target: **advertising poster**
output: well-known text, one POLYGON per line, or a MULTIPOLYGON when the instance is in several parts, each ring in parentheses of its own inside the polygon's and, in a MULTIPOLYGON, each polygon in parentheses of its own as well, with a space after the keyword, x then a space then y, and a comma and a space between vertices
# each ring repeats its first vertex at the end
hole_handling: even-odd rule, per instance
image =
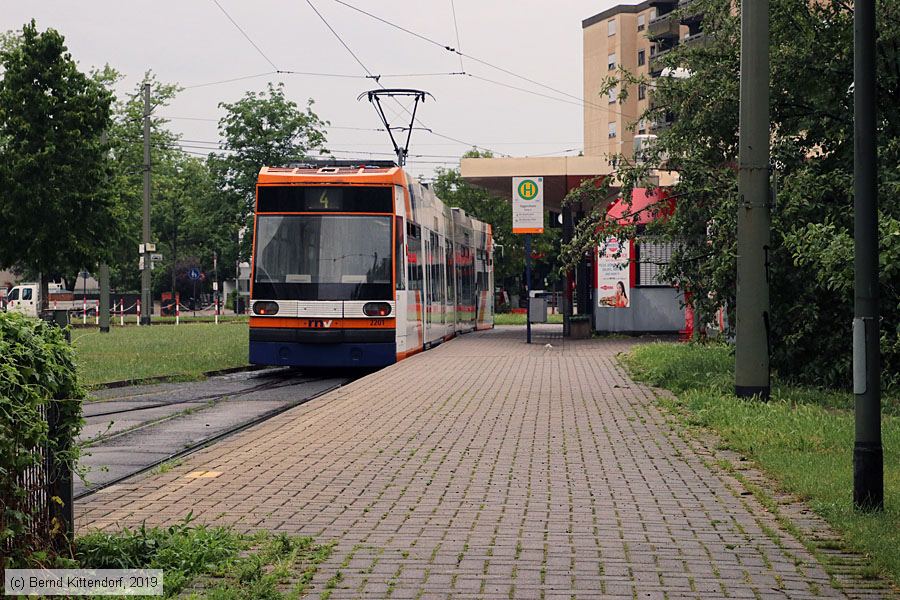
POLYGON ((620 240, 614 237, 608 237, 599 249, 597 265, 598 273, 598 303, 600 307, 617 308, 628 308, 630 304, 629 296, 630 290, 630 271, 629 267, 630 257, 630 243, 626 240, 620 240))

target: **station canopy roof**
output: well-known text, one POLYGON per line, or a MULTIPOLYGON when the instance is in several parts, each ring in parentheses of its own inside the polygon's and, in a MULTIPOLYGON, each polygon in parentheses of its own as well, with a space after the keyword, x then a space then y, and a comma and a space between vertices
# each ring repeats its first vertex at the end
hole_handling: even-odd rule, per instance
MULTIPOLYGON (((545 209, 557 211, 561 210, 561 204, 568 191, 578 186, 585 180, 600 176, 615 176, 614 168, 604 156, 565 156, 563 157, 485 158, 463 158, 461 162, 461 175, 467 182, 490 191, 502 198, 512 199, 512 177, 544 177, 544 203, 545 209)), ((655 185, 663 186, 672 185, 675 181, 675 174, 667 172, 659 172, 655 177, 655 185)), ((619 186, 615 179, 612 183, 613 189, 619 186)))
POLYGON ((544 205, 546 209, 559 211, 563 200, 568 191, 587 179, 603 175, 612 175, 613 169, 605 157, 594 157, 580 156, 573 157, 480 158, 463 158, 461 162, 461 176, 471 184, 487 189, 500 197, 512 199, 512 177, 544 177, 544 205))

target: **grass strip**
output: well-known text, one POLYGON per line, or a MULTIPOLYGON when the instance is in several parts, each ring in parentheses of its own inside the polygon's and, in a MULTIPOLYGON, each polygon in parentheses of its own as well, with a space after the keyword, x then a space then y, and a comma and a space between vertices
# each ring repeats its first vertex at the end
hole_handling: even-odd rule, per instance
POLYGON ((882 431, 884 448, 885 512, 872 514, 857 512, 852 506, 854 422, 852 393, 812 389, 776 383, 770 403, 740 399, 733 395, 733 357, 728 346, 659 343, 638 346, 622 359, 634 379, 675 393, 676 400, 661 402, 676 414, 686 415, 687 424, 711 429, 717 433, 726 447, 752 459, 787 492, 798 496, 840 533, 848 549, 861 553, 870 561, 872 570, 900 584, 900 418, 900 398, 891 395, 884 399, 882 431))
MULTIPOLYGON (((523 313, 498 313, 494 315, 494 325, 517 325, 526 326, 526 315, 523 313)), ((563 314, 549 314, 547 320, 547 324, 563 324, 563 314)))
POLYGON ((115 533, 93 532, 78 539, 75 558, 70 568, 111 569, 162 569, 164 573, 164 597, 169 598, 177 596, 200 600, 234 600, 248 598, 265 598, 275 600, 300 597, 307 589, 320 564, 330 556, 333 546, 317 544, 313 538, 261 532, 249 535, 240 534, 229 528, 190 524, 193 517, 189 515, 182 523, 166 528, 148 528, 144 526, 115 533))
POLYGON ((104 383, 126 380, 136 381, 149 378, 164 376, 179 380, 192 380, 202 378, 204 372, 243 366, 248 363, 248 326, 243 321, 218 324, 196 323, 172 326, 112 328, 108 333, 101 333, 97 330, 73 329, 72 344, 76 351, 80 382, 88 387, 104 383))

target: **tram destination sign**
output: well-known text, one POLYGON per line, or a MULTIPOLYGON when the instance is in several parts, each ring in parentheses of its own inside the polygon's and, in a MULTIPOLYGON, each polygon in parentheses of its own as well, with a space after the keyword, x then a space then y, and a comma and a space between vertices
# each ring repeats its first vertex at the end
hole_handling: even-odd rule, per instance
POLYGON ((543 233, 544 229, 543 206, 543 177, 512 177, 512 186, 513 233, 520 234, 543 233))

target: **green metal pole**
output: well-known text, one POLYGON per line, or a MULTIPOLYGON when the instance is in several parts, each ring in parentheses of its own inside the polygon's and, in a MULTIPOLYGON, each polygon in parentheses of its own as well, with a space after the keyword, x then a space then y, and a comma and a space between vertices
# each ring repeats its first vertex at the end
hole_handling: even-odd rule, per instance
POLYGON ((531 256, 532 242, 532 234, 529 233, 525 235, 526 274, 526 340, 528 344, 532 344, 532 331, 530 318, 531 300, 530 291, 531 293, 531 280, 532 260, 531 256))
POLYGON ((110 295, 109 272, 109 267, 107 263, 102 263, 99 270, 100 286, 99 321, 99 330, 104 333, 108 333, 110 329, 110 295))
POLYGON ((856 401, 856 418, 854 456, 854 504, 858 510, 884 510, 883 474, 883 452, 881 434, 878 263, 878 220, 876 126, 877 103, 875 73, 875 0, 856 0, 854 7, 854 183, 855 293, 853 331, 853 384, 856 401))
POLYGON ((769 48, 768 0, 741 0, 741 54, 739 168, 739 200, 737 220, 737 266, 735 392, 738 397, 760 397, 765 400, 770 397, 768 252, 770 241, 769 191, 769 48))
POLYGON ((143 171, 143 204, 142 237, 144 245, 142 274, 141 281, 141 306, 140 323, 145 326, 150 324, 152 308, 151 285, 151 254, 147 247, 151 242, 150 213, 151 174, 150 135, 151 131, 150 122, 151 106, 150 102, 151 86, 147 82, 143 87, 144 96, 143 147, 144 160, 143 171))

